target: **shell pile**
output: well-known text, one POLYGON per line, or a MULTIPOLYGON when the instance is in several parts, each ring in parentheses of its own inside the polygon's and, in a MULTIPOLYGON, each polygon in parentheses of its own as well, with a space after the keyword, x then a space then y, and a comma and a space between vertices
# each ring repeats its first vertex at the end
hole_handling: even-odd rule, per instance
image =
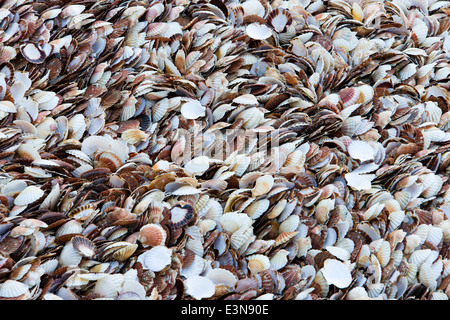
POLYGON ((3 0, 0 11, 0 299, 108 299, 171 300, 176 299, 275 300, 330 299, 414 299, 447 300, 450 295, 450 91, 450 2, 435 0, 361 0, 311 1, 307 0, 115 1, 57 1, 3 0))

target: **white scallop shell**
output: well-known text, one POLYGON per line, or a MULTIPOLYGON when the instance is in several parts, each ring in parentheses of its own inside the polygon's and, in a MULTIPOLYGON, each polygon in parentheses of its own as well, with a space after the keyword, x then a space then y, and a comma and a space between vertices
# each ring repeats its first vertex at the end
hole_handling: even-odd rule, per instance
POLYGON ((244 11, 244 16, 252 15, 256 15, 262 18, 264 18, 265 13, 265 9, 261 2, 257 0, 247 0, 241 4, 244 11))
POLYGON ((81 151, 88 155, 88 156, 92 156, 95 152, 100 151, 109 151, 110 140, 105 137, 101 136, 90 136, 86 138, 82 141, 81 147, 81 151))
POLYGON ((65 245, 61 251, 59 258, 60 264, 63 266, 74 267, 78 266, 82 259, 82 255, 75 249, 70 241, 65 244, 65 245))
POLYGON ((438 262, 432 264, 430 263, 423 263, 421 267, 420 268, 418 276, 420 283, 421 283, 432 290, 436 289, 438 279, 440 276, 442 269, 442 261, 438 259, 438 262))
POLYGON ((27 185, 26 181, 22 180, 12 180, 2 186, 1 191, 2 194, 6 196, 15 197, 22 191, 27 187, 27 185))
POLYGON ((239 104, 252 105, 258 105, 259 103, 257 99, 254 95, 250 94, 243 94, 233 99, 232 102, 239 104))
POLYGON ((264 113, 256 107, 253 107, 246 109, 241 112, 237 115, 236 120, 238 120, 242 119, 243 121, 243 127, 246 129, 253 129, 257 127, 261 122, 264 118, 264 113))
POLYGON ((438 227, 431 226, 428 228, 428 232, 426 240, 427 241, 435 245, 436 246, 440 245, 439 244, 443 239, 443 231, 442 229, 438 227))
POLYGON ((186 293, 191 296, 198 300, 205 298, 209 298, 213 296, 215 292, 215 285, 212 280, 206 277, 202 276, 194 276, 185 280, 184 282, 186 289, 186 293))
POLYGON ((35 186, 28 186, 18 194, 19 195, 15 198, 14 203, 16 205, 22 206, 27 205, 34 202, 40 198, 44 195, 44 191, 40 188, 35 186))
POLYGON ((387 265, 390 260, 391 256, 391 250, 390 243, 387 241, 380 239, 381 240, 382 240, 380 247, 377 249, 376 256, 382 268, 383 268, 387 265))
POLYGON ((336 246, 326 246, 325 249, 337 258, 343 261, 349 260, 350 256, 350 252, 343 248, 336 246))
POLYGON ((8 279, 0 285, 0 297, 7 298, 13 298, 21 296, 21 295, 29 293, 29 291, 28 286, 24 283, 14 280, 8 279))
POLYGON ((324 277, 328 284, 333 285, 337 287, 342 289, 348 287, 352 281, 352 277, 349 268, 343 263, 337 260, 333 259, 327 259, 324 264, 324 268, 320 269, 324 277))
POLYGON ((235 249, 241 249, 242 246, 247 243, 247 242, 252 235, 253 237, 253 228, 251 227, 242 227, 233 233, 230 238, 231 242, 231 246, 235 249))
POLYGON ((80 234, 83 230, 83 228, 81 222, 76 220, 69 220, 57 229, 55 236, 58 237, 68 234, 80 234))
POLYGON ((238 230, 242 227, 248 227, 252 225, 253 221, 248 215, 244 213, 233 212, 229 212, 224 214, 220 217, 220 221, 219 221, 222 226, 223 230, 228 233, 232 234, 238 230))
POLYGON ((270 258, 270 262, 271 268, 275 270, 279 270, 283 268, 288 263, 288 259, 289 251, 284 249, 281 249, 274 255, 270 258))
POLYGON ((280 224, 278 232, 280 233, 287 232, 292 232, 296 231, 300 223, 300 217, 297 215, 291 215, 280 224))
POLYGON ((370 189, 372 186, 371 182, 375 176, 375 175, 360 174, 353 172, 351 172, 344 175, 347 182, 348 186, 360 191, 370 189))
POLYGON ((360 160, 362 162, 374 160, 374 154, 375 154, 374 150, 371 145, 366 142, 359 140, 353 140, 348 147, 348 152, 349 154, 352 158, 360 160))
POLYGON ((93 290, 93 292, 98 294, 106 298, 116 298, 118 294, 121 290, 124 282, 124 276, 121 274, 110 274, 97 280, 93 290))
POLYGON ((224 285, 230 288, 234 288, 238 280, 238 279, 233 273, 228 270, 221 268, 215 268, 210 270, 209 270, 206 276, 209 279, 216 285, 224 285))
POLYGON ((205 116, 206 112, 206 108, 198 101, 197 100, 193 100, 185 103, 181 106, 181 114, 187 119, 196 119, 200 117, 205 116))
POLYGON ((146 297, 146 290, 144 286, 136 280, 125 279, 123 283, 120 295, 121 299, 121 300, 128 299, 130 299, 126 297, 133 297, 133 299, 138 300, 144 300, 146 297))
POLYGON ((423 262, 429 257, 432 252, 432 250, 430 249, 420 249, 422 250, 417 250, 412 253, 408 260, 409 263, 417 266, 420 267, 423 262))
POLYGON ((249 216, 250 217, 255 220, 259 218, 260 216, 266 212, 270 205, 270 200, 266 199, 260 199, 262 200, 253 201, 249 206, 245 208, 245 211, 249 216))
POLYGON ((162 246, 156 246, 138 256, 138 260, 137 261, 141 263, 144 269, 148 269, 154 272, 158 272, 164 269, 171 263, 172 257, 172 250, 166 247, 162 246))
POLYGON ((189 173, 200 175, 204 173, 209 167, 209 158, 206 156, 199 156, 187 162, 184 167, 189 173))
POLYGON ((194 259, 187 267, 183 267, 180 272, 180 275, 186 278, 189 278, 193 276, 197 276, 199 275, 205 270, 206 266, 206 261, 199 255, 195 254, 194 259))

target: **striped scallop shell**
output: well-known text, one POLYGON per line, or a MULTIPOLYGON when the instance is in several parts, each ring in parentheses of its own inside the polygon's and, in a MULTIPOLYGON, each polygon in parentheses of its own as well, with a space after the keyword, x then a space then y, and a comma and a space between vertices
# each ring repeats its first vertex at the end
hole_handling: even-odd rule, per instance
POLYGON ((296 237, 299 232, 300 231, 294 231, 292 232, 283 232, 278 235, 275 239, 274 246, 279 246, 284 244, 290 241, 296 237))
POLYGON ((283 8, 276 8, 276 9, 270 12, 267 18, 267 23, 278 33, 283 31, 288 25, 292 23, 292 17, 289 11, 283 8))
POLYGON ((170 216, 170 220, 172 227, 177 228, 181 227, 185 225, 192 219, 193 215, 193 208, 189 205, 175 205, 170 211, 171 215, 170 216))
POLYGON ((358 88, 354 88, 353 87, 349 88, 345 88, 340 91, 339 94, 340 101, 341 101, 344 108, 346 108, 357 103, 358 99, 359 99, 360 91, 358 88))
POLYGON ((30 62, 35 64, 39 64, 43 62, 45 60, 46 56, 46 52, 40 47, 37 44, 33 43, 27 43, 21 46, 20 45, 20 50, 24 58, 30 62))
POLYGON ((142 244, 145 247, 149 246, 152 247, 157 246, 164 245, 166 240, 167 236, 166 232, 161 225, 152 223, 153 224, 149 224, 145 225, 140 229, 139 234, 139 240, 142 244))
POLYGON ((119 246, 121 248, 119 248, 113 252, 112 256, 116 261, 121 262, 125 261, 131 257, 134 253, 138 247, 138 244, 135 244, 123 241, 124 242, 116 242, 115 244, 119 246))
POLYGON ((88 239, 82 236, 73 236, 75 237, 71 238, 71 243, 74 249, 78 251, 82 256, 90 258, 94 257, 96 253, 97 249, 94 243, 88 239))

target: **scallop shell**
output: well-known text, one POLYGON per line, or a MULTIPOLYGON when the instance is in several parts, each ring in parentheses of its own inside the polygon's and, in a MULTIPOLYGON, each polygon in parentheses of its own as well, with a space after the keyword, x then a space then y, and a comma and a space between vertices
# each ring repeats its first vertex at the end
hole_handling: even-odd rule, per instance
POLYGON ((27 205, 33 203, 39 199, 44 195, 44 191, 40 188, 35 186, 28 186, 18 194, 16 198, 14 200, 14 204, 17 205, 22 206, 27 205))
POLYGON ((271 268, 275 270, 279 270, 286 266, 286 265, 288 262, 288 256, 290 252, 288 250, 282 249, 270 258, 270 264, 271 268))
POLYGON ((172 250, 166 247, 162 246, 156 246, 138 256, 138 260, 137 261, 141 263, 144 269, 150 270, 154 272, 159 272, 166 268, 171 263, 172 259, 172 250))
POLYGON ((242 248, 243 246, 247 244, 248 246, 248 241, 253 235, 253 228, 251 227, 242 227, 236 231, 231 235, 230 240, 231 246, 235 249, 243 251, 245 251, 246 247, 242 248))
POLYGON ((12 102, 8 101, 4 100, 6 101, 0 101, 0 111, 2 111, 8 113, 15 113, 17 112, 16 108, 12 102))
POLYGON ((252 94, 243 94, 233 99, 232 102, 234 103, 248 105, 258 105, 259 103, 256 97, 252 94))
POLYGON ((342 261, 346 261, 350 259, 350 252, 343 248, 341 248, 337 246, 326 246, 325 249, 337 258, 342 261))
POLYGON ((81 253, 73 247, 72 243, 69 240, 64 246, 61 251, 59 258, 60 263, 62 266, 75 267, 79 265, 83 257, 81 253))
POLYGON ((70 240, 74 249, 78 251, 81 255, 85 257, 92 258, 96 253, 97 249, 95 245, 88 239, 84 237, 80 236, 75 236, 70 240))
POLYGON ((327 259, 324 263, 324 267, 320 270, 327 283, 331 285, 335 285, 337 287, 342 289, 348 287, 352 281, 352 277, 349 268, 343 263, 337 260, 333 259, 327 259))
POLYGON ((272 35, 270 28, 264 25, 257 23, 251 23, 253 24, 249 24, 246 28, 246 34, 251 38, 257 40, 264 40, 270 38, 272 35))
POLYGON ((290 215, 289 217, 282 222, 279 226, 278 232, 281 233, 288 232, 292 232, 296 231, 300 224, 300 217, 297 215, 290 215))
POLYGON ((344 108, 351 106, 357 103, 357 102, 359 98, 360 92, 361 91, 356 88, 344 88, 339 92, 339 96, 340 100, 342 103, 344 108))
POLYGON ((267 256, 259 254, 255 254, 248 257, 247 256, 248 264, 248 269, 253 273, 251 274, 256 274, 267 269, 271 267, 270 260, 267 256))
POLYGON ((236 285, 238 281, 238 279, 233 273, 228 270, 221 268, 216 268, 209 270, 207 274, 205 276, 213 282, 216 286, 220 285, 224 285, 229 288, 235 288, 236 285))
POLYGON ((32 145, 28 144, 21 144, 17 149, 16 151, 20 158, 33 160, 37 160, 41 159, 41 157, 38 151, 32 145))
POLYGON ((279 33, 283 31, 287 25, 291 24, 292 20, 292 17, 288 10, 284 9, 276 8, 276 9, 270 12, 267 18, 267 23, 273 27, 275 31, 279 33))
POLYGON ((243 227, 248 227, 252 225, 253 221, 248 215, 244 213, 233 212, 229 212, 224 214, 220 217, 220 221, 219 221, 222 226, 223 230, 228 233, 232 234, 238 230, 243 227))
POLYGON ((115 260, 121 262, 125 261, 132 256, 138 247, 138 246, 139 245, 126 242, 116 242, 115 244, 119 246, 120 246, 120 248, 114 251, 113 255, 112 255, 115 260))
POLYGON ((140 142, 145 141, 149 138, 150 135, 143 131, 139 129, 128 129, 122 133, 121 138, 126 142, 132 145, 133 145, 140 142))
POLYGON ((57 229, 55 234, 56 238, 56 241, 60 242, 62 238, 66 238, 64 242, 70 240, 71 237, 82 233, 83 229, 81 222, 76 220, 69 220, 57 229))
POLYGON ((149 246, 152 247, 164 245, 167 237, 166 231, 163 229, 161 225, 152 223, 153 224, 149 224, 145 225, 140 229, 139 234, 139 240, 142 244, 145 247, 149 246))
POLYGON ((190 101, 183 104, 181 107, 180 111, 184 118, 189 119, 196 119, 205 115, 205 107, 198 101, 193 100, 195 101, 190 101))
POLYGON ((8 279, 0 285, 0 297, 4 299, 12 299, 20 297, 29 295, 29 291, 28 286, 24 283, 14 280, 12 280, 8 279))
POLYGON ((369 102, 373 99, 374 95, 374 90, 372 86, 368 85, 363 85, 358 87, 359 94, 358 99, 355 103, 364 104, 369 102))
POLYGON ((374 156, 375 152, 372 146, 366 142, 359 140, 353 140, 348 147, 348 152, 349 154, 352 158, 360 160, 362 162, 374 160, 374 156))
POLYGON ((180 272, 180 275, 186 278, 192 277, 193 276, 197 276, 204 272, 207 264, 206 263, 205 259, 204 259, 200 256, 196 254, 191 251, 194 257, 192 262, 191 262, 187 265, 183 265, 183 266, 180 272))
POLYGON ((247 213, 249 217, 250 217, 255 220, 257 219, 266 212, 270 205, 270 200, 266 199, 261 199, 263 200, 258 200, 253 202, 246 208, 245 209, 245 213, 247 213))
POLYGON ((186 279, 184 282, 186 289, 186 293, 188 294, 197 300, 199 300, 212 297, 215 293, 216 287, 212 280, 206 277, 202 276, 194 276, 186 279))
POLYGON ((273 176, 269 175, 264 175, 256 180, 254 188, 251 190, 252 194, 253 197, 257 197, 265 194, 269 192, 272 188, 274 184, 274 180, 273 176))
POLYGON ((112 274, 101 278, 97 280, 94 287, 93 292, 103 297, 113 299, 117 297, 122 288, 123 282, 124 284, 124 279, 122 274, 112 274))
POLYGON ((20 50, 22 54, 25 59, 32 63, 39 64, 40 64, 45 60, 46 56, 46 55, 45 51, 36 44, 34 43, 28 43, 21 46, 20 45, 20 50))
POLYGON ((206 156, 199 156, 187 162, 184 167, 189 173, 199 175, 203 174, 209 167, 210 166, 209 162, 210 162, 209 158, 206 156))
POLYGON ((174 228, 178 228, 183 226, 187 224, 193 216, 193 208, 189 205, 179 206, 181 205, 176 205, 170 210, 171 214, 171 224, 174 228))

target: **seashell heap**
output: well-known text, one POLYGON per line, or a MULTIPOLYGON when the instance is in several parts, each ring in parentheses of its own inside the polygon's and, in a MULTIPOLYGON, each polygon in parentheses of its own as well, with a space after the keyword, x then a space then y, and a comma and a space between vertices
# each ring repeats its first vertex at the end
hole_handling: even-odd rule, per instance
POLYGON ((450 2, 434 0, 350 1, 267 0, 137 1, 23 1, 2 1, 0 15, 0 300, 146 300, 203 299, 240 300, 263 299, 286 300, 448 300, 450 296, 450 2))

